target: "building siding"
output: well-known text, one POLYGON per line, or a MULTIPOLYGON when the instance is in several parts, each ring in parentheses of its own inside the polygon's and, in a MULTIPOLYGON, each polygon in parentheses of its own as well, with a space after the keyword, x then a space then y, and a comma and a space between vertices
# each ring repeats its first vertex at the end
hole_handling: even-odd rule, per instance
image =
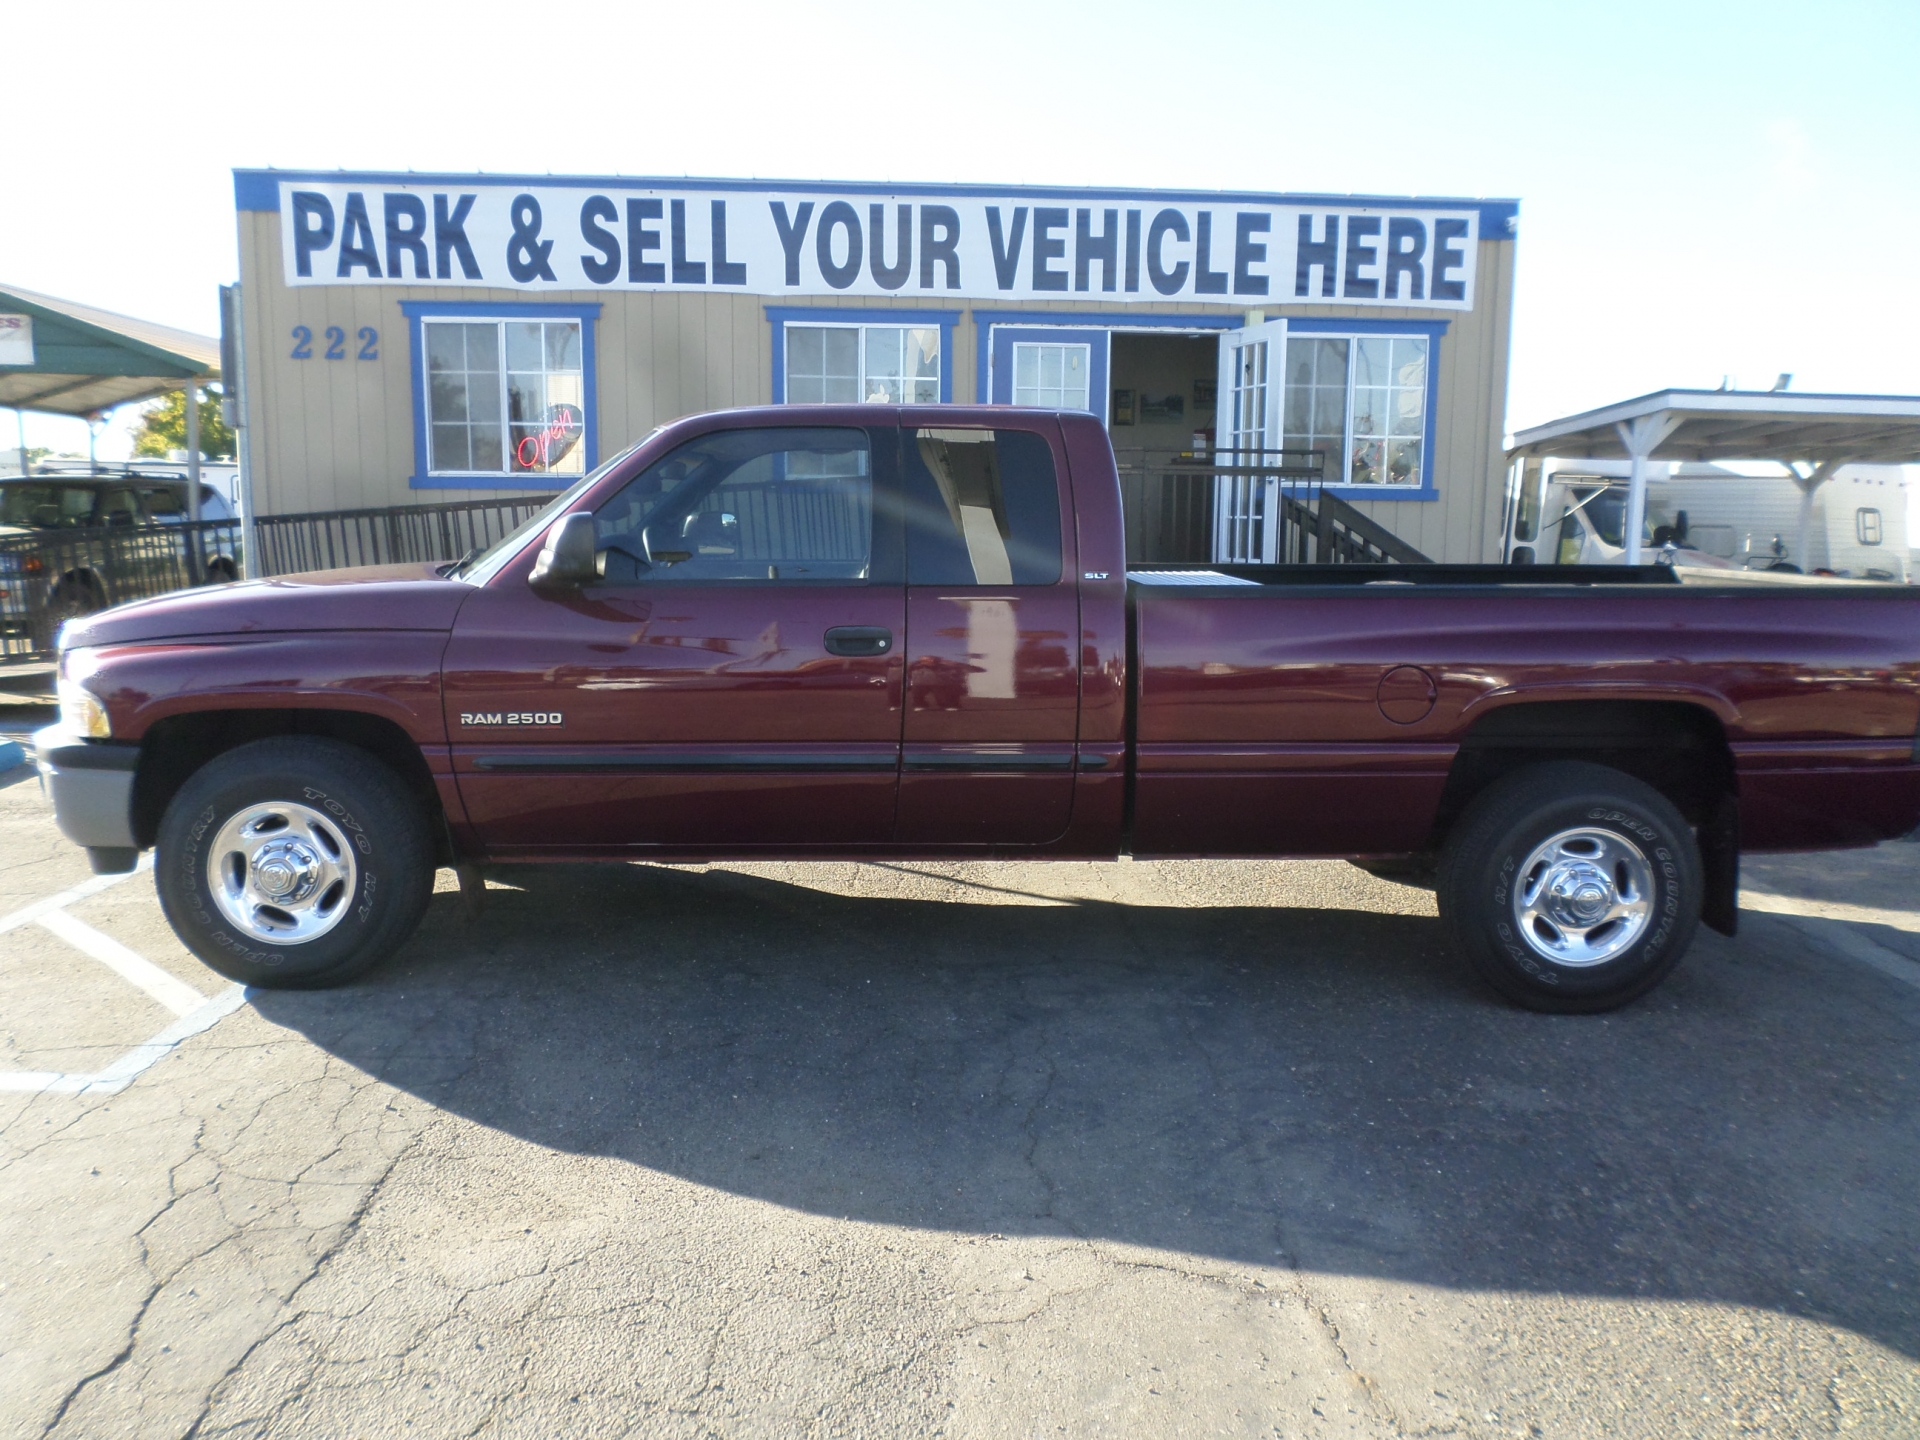
MULTIPOLYGON (((529 293, 485 286, 464 290, 409 285, 288 287, 282 275, 278 214, 243 210, 238 216, 244 305, 250 466, 257 514, 277 514, 503 497, 515 489, 410 489, 414 469, 412 347, 401 301, 469 299, 478 307, 534 301, 597 302, 602 308, 596 334, 597 452, 602 460, 669 420, 699 411, 771 402, 773 330, 765 315, 768 305, 795 304, 817 309, 953 308, 961 311, 946 358, 956 403, 977 403, 977 337, 971 305, 925 297, 896 301, 852 296, 783 301, 755 295, 612 291, 529 293), (315 358, 297 362, 290 355, 294 325, 313 328, 315 358), (322 359, 326 326, 339 326, 348 336, 344 360, 322 359), (379 359, 356 359, 363 325, 379 332, 379 359)), ((1444 313, 1450 327, 1440 343, 1433 476, 1439 498, 1429 501, 1356 500, 1362 510, 1434 560, 1487 561, 1497 557, 1514 254, 1512 242, 1481 240, 1474 310, 1444 313)), ((1106 315, 1124 327, 1128 316, 1203 314, 1240 318, 1247 307, 1177 302, 1126 304, 1071 299, 979 308, 1106 315)), ((1272 303, 1266 316, 1434 321, 1433 310, 1272 303)))

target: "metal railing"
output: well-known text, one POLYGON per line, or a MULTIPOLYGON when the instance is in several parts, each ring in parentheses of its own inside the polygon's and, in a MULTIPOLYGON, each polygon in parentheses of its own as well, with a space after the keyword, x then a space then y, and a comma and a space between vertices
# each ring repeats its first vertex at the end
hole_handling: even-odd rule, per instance
POLYGON ((264 576, 372 565, 456 560, 505 536, 555 498, 550 494, 501 499, 256 517, 252 522, 257 564, 249 573, 264 576))
POLYGON ((1428 558, 1356 508, 1324 490, 1325 452, 1317 450, 1221 450, 1190 452, 1118 451, 1129 564, 1227 564, 1428 563, 1428 558))
POLYGON ((243 569, 242 526, 235 520, 38 530, 0 536, 0 658, 23 659, 51 653, 59 627, 66 619, 133 599, 237 578, 243 569))

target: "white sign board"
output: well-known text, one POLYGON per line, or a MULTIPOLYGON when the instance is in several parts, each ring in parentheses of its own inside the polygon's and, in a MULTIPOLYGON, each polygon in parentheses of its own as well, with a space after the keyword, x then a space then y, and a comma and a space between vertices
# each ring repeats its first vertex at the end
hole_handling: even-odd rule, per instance
POLYGON ((629 189, 592 183, 380 180, 278 182, 284 271, 288 285, 421 285, 551 291, 627 290, 1014 301, 1196 302, 1247 306, 1309 303, 1467 310, 1473 305, 1478 212, 1469 205, 1457 209, 1320 201, 1292 203, 1096 192, 996 196, 976 190, 909 194, 662 187, 629 189))
POLYGON ((16 314, 0 314, 0 365, 29 366, 35 362, 31 316, 16 314))

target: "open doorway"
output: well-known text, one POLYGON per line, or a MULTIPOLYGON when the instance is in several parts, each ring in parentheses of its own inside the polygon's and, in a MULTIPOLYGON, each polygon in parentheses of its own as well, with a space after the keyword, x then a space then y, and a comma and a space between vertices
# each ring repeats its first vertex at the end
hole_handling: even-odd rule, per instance
POLYGON ((1110 337, 1109 428, 1121 474, 1129 562, 1204 562, 1211 558, 1214 526, 1211 481, 1202 466, 1178 457, 1209 454, 1213 448, 1220 344, 1214 335, 1115 332, 1110 337))
POLYGON ((1115 449, 1172 452, 1212 449, 1219 361, 1218 340, 1212 335, 1114 332, 1111 337, 1109 429, 1115 449))

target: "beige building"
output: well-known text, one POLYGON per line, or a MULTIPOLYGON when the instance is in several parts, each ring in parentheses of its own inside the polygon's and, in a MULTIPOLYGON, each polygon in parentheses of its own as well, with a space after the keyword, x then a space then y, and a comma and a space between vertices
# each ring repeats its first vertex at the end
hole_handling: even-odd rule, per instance
MULTIPOLYGON (((1122 452, 1221 449, 1312 452, 1326 487, 1435 560, 1482 561, 1498 557, 1513 256, 1514 202, 1169 192, 249 170, 236 172, 242 294, 246 449, 256 512, 264 516, 555 491, 664 422, 690 413, 739 405, 857 400, 1017 403, 1094 410, 1122 452)), ((1257 492, 1219 501, 1217 559, 1262 559, 1261 511, 1275 508, 1257 492)))

